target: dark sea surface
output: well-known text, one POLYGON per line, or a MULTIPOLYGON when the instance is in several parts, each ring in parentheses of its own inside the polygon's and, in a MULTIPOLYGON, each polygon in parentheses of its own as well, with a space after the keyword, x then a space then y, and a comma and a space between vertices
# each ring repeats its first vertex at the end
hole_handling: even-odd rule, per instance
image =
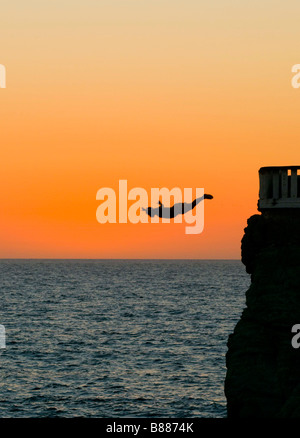
POLYGON ((0 260, 1 286, 0 324, 6 327, 6 349, 0 351, 0 417, 199 417, 226 417, 226 404, 224 390, 226 342, 245 306, 245 293, 251 281, 240 261, 152 260, 145 261, 79 260, 0 260))

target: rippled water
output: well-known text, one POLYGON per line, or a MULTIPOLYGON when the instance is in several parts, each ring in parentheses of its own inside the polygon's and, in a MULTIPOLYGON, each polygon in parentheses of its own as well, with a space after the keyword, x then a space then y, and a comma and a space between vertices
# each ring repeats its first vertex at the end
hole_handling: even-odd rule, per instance
POLYGON ((0 324, 6 325, 6 348, 0 356, 0 417, 47 417, 52 416, 75 417, 226 417, 226 403, 224 392, 226 342, 242 312, 249 279, 240 261, 75 261, 49 260, 5 261, 0 262, 1 282, 0 324))

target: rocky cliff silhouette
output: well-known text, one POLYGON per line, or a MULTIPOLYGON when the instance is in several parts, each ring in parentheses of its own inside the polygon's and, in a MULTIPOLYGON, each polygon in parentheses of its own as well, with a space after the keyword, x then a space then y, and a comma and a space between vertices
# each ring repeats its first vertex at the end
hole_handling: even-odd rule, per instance
POLYGON ((242 261, 251 277, 251 284, 246 294, 246 306, 238 323, 228 340, 228 351, 226 357, 227 372, 225 382, 225 393, 227 400, 227 410, 229 418, 300 418, 300 349, 292 348, 291 341, 294 335, 291 331, 293 326, 300 323, 300 209, 267 210, 248 219, 242 243, 242 261))

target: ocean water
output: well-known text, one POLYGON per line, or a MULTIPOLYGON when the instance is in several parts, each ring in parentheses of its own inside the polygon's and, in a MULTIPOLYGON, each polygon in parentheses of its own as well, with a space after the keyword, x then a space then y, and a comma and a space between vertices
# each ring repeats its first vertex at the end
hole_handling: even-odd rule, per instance
POLYGON ((226 342, 245 306, 245 293, 251 281, 240 261, 173 261, 159 260, 155 261, 53 260, 1 260, 0 264, 1 280, 0 324, 6 327, 6 349, 0 352, 0 417, 190 417, 226 417, 226 403, 224 390, 226 342))

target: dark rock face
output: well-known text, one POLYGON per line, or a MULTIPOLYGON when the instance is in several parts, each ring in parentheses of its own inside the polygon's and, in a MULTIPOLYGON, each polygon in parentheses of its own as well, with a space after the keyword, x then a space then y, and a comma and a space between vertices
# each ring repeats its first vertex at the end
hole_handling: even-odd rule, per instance
POLYGON ((291 341, 295 333, 290 332, 293 326, 300 323, 300 210, 284 210, 265 212, 261 215, 255 215, 250 218, 242 242, 242 261, 251 277, 251 285, 246 294, 246 307, 232 335, 229 336, 226 359, 227 373, 225 381, 225 394, 227 398, 228 417, 237 418, 300 418, 300 349, 292 348, 291 341))

